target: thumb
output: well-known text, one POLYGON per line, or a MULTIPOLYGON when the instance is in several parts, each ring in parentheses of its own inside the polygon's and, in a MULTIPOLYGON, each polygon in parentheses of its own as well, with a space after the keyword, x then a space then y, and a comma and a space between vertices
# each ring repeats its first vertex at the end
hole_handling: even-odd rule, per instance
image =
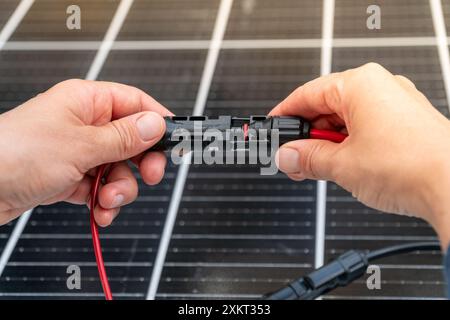
POLYGON ((312 139, 308 140, 299 140, 287 143, 280 147, 277 153, 276 160, 279 169, 290 176, 300 179, 333 180, 334 175, 333 173, 336 166, 336 154, 339 149, 339 144, 323 140, 317 140, 312 139))
POLYGON ((90 131, 89 137, 93 138, 93 142, 94 151, 91 153, 89 167, 94 167, 101 164, 120 161, 128 159, 148 149, 161 139, 165 131, 165 121, 158 113, 152 112, 140 112, 108 123, 102 126, 95 127, 95 126, 88 127, 90 131))

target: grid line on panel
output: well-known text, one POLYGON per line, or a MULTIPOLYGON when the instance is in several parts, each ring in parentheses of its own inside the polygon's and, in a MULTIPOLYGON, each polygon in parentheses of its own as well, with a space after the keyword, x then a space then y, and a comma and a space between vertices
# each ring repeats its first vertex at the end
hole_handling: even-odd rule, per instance
POLYGON ((21 0, 15 11, 14 11, 8 21, 5 25, 0 33, 0 51, 9 39, 16 29, 33 4, 35 0, 21 0))
MULTIPOLYGON (((178 210, 188 173, 191 154, 184 157, 179 169, 167 215, 160 241, 146 297, 147 300, 154 300, 156 296, 170 241, 178 210)), ((232 5, 234 0, 221 0, 216 19, 206 59, 204 68, 193 111, 193 115, 201 115, 205 107, 207 97, 216 66, 219 53, 226 29, 232 5)))
MULTIPOLYGON (((379 300, 416 300, 414 301, 421 300, 447 300, 446 298, 428 297, 405 296, 401 297, 395 296, 377 296, 376 299, 379 300)), ((332 295, 328 294, 325 299, 334 300, 374 300, 374 296, 358 296, 346 295, 348 296, 342 295, 332 295)))
POLYGON ((0 259, 0 278, 9 260, 24 229, 32 213, 32 209, 22 214, 22 215, 18 220, 1 254, 0 259))
POLYGON ((110 25, 99 49, 97 53, 86 77, 87 80, 96 80, 102 68, 111 49, 113 44, 116 39, 119 32, 132 5, 134 0, 121 0, 112 21, 110 25))
POLYGON ((441 0, 430 0, 430 4, 437 44, 442 74, 444 82, 447 99, 447 104, 450 111, 450 105, 449 101, 450 97, 450 56, 449 51, 447 34, 444 15, 441 0))
MULTIPOLYGON (((315 246, 315 267, 317 268, 323 266, 325 254, 325 235, 326 213, 327 189, 327 181, 318 181, 317 184, 316 211, 316 223, 315 246)), ((335 4, 334 0, 323 0, 322 35, 321 62, 321 75, 325 75, 331 73, 332 59, 333 37, 334 15, 335 4)))
MULTIPOLYGON (((437 46, 437 41, 436 37, 382 37, 378 38, 332 38, 333 48, 384 47, 425 46, 437 46)), ((135 41, 117 40, 112 43, 111 50, 115 51, 142 50, 195 50, 208 49, 210 45, 210 40, 141 40, 135 41)), ((322 39, 248 39, 246 40, 223 40, 221 49, 268 49, 321 48, 322 44, 322 39)), ((3 50, 8 51, 37 51, 42 50, 49 51, 53 50, 58 51, 76 51, 97 50, 102 46, 102 41, 9 41, 4 45, 3 50)), ((450 42, 449 37, 446 42, 450 42)))
MULTIPOLYGON (((14 293, 0 292, 0 297, 19 298, 41 298, 45 297, 58 298, 76 298, 80 299, 87 298, 101 298, 104 296, 103 293, 68 293, 54 292, 42 293, 20 292, 14 293)), ((135 293, 117 293, 113 296, 121 298, 142 298, 143 295, 138 293, 134 294, 135 293)))
POLYGON ((249 299, 260 299, 262 295, 244 294, 213 294, 207 293, 209 294, 191 293, 193 294, 185 293, 178 293, 174 294, 168 293, 164 293, 162 294, 158 294, 157 293, 156 298, 160 298, 189 299, 244 299, 242 300, 249 299))
POLYGON ((0 3, 0 32, 4 25, 7 23, 11 16, 17 8, 20 3, 21 0, 2 0, 0 3))

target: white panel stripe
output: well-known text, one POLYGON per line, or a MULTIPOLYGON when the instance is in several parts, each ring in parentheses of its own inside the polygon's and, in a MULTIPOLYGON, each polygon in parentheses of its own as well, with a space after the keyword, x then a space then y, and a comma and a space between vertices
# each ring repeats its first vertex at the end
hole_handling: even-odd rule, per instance
MULTIPOLYGON (((342 48, 386 47, 425 46, 433 46, 437 45, 436 37, 383 37, 379 38, 336 38, 332 40, 333 47, 342 48)), ((322 39, 247 39, 245 40, 223 40, 221 47, 223 49, 278 49, 301 48, 322 48, 322 39)), ((4 45, 3 50, 18 51, 36 51, 40 50, 51 51, 75 51, 98 50, 102 45, 103 41, 9 41, 4 45)), ((210 47, 210 40, 170 40, 166 41, 152 40, 142 40, 137 41, 114 41, 110 50, 204 50, 210 47)))
MULTIPOLYGON (((327 186, 326 181, 317 181, 316 220, 315 243, 315 260, 314 264, 316 268, 322 266, 324 261, 325 241, 326 208, 327 186)), ((334 0, 324 0, 323 5, 322 36, 321 67, 321 75, 325 75, 331 72, 333 37, 334 15, 334 8, 335 4, 334 0)))
POLYGON ((447 36, 445 21, 441 1, 439 0, 430 0, 430 4, 434 27, 437 41, 438 51, 442 72, 447 100, 447 104, 450 110, 450 58, 448 44, 449 44, 447 36))
POLYGON ((27 13, 34 2, 34 0, 22 0, 9 19, 5 25, 0 33, 0 51, 3 48, 22 20, 27 13))
MULTIPOLYGON (((191 158, 191 153, 183 159, 185 160, 179 169, 167 216, 153 270, 146 298, 149 300, 154 300, 156 295, 169 244, 176 218, 184 187, 189 169, 189 165, 191 158)), ((233 0, 221 0, 217 15, 213 33, 208 52, 193 112, 194 116, 203 114, 208 94, 216 66, 219 53, 228 21, 229 16, 233 2, 233 0)))
POLYGON ((122 0, 119 5, 116 11, 112 21, 103 40, 99 50, 98 50, 93 62, 86 77, 87 80, 96 80, 106 60, 108 55, 119 32, 123 24, 131 6, 134 0, 122 0))

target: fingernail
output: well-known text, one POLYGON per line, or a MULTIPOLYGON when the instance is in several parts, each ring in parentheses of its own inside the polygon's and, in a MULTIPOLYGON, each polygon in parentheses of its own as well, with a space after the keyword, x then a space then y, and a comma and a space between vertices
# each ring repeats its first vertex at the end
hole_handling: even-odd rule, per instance
POLYGON ((154 139, 160 136, 162 129, 162 121, 161 116, 153 112, 149 112, 137 119, 136 125, 140 136, 142 140, 147 141, 154 139))
POLYGON ((111 205, 111 208, 115 208, 119 207, 123 204, 124 198, 125 197, 121 194, 119 194, 115 196, 111 205))
POLYGON ((277 164, 280 170, 284 172, 285 173, 296 173, 300 172, 299 157, 299 153, 297 150, 287 147, 283 147, 278 150, 277 160, 277 164))

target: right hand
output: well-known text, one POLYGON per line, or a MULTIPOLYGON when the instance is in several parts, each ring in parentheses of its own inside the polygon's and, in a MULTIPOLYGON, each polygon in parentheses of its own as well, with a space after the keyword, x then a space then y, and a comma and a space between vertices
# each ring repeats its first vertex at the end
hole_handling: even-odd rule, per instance
POLYGON ((315 128, 348 131, 349 137, 341 144, 318 140, 297 140, 284 145, 278 150, 277 159, 279 169, 295 180, 312 179, 332 180, 353 194, 358 200, 371 207, 387 212, 408 214, 423 218, 431 224, 439 234, 444 249, 450 241, 450 121, 438 112, 422 93, 418 91, 412 82, 405 77, 393 75, 378 64, 370 63, 361 67, 343 72, 327 75, 307 83, 296 90, 271 111, 270 115, 296 115, 311 120, 315 128))

